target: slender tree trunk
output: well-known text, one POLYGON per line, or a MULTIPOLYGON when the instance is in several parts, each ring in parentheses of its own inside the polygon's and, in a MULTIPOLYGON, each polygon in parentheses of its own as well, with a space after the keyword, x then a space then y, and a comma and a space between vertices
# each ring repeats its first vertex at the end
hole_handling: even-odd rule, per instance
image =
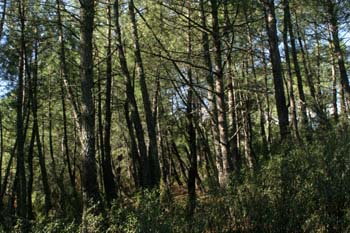
POLYGON ((111 30, 112 32, 112 21, 111 8, 111 4, 110 0, 108 0, 107 14, 108 20, 108 30, 107 34, 108 36, 107 43, 106 76, 106 91, 105 110, 105 114, 104 145, 104 152, 103 171, 104 185, 107 201, 110 203, 115 197, 116 199, 117 190, 112 169, 111 152, 111 123, 112 115, 111 106, 112 84, 112 53, 111 49, 112 37, 111 30))
MULTIPOLYGON (((234 74, 232 54, 233 54, 232 47, 233 42, 234 44, 234 34, 229 33, 227 32, 226 40, 231 42, 227 47, 227 53, 226 57, 227 61, 227 67, 228 73, 227 71, 226 79, 228 80, 227 84, 228 94, 228 135, 230 152, 229 152, 232 157, 229 161, 230 162, 230 166, 234 169, 237 174, 240 170, 240 162, 241 158, 240 157, 238 144, 237 115, 237 111, 236 104, 237 104, 235 96, 236 96, 236 82, 234 74)), ((232 24, 229 15, 228 5, 229 1, 224 1, 224 12, 226 28, 231 30, 232 24)))
POLYGON ((338 15, 338 11, 336 3, 334 0, 327 0, 327 10, 328 12, 331 29, 332 39, 334 46, 334 53, 337 59, 338 66, 340 74, 340 80, 342 88, 344 91, 346 98, 345 96, 346 107, 350 107, 348 106, 350 99, 350 88, 349 81, 345 64, 343 52, 340 45, 339 32, 338 15))
POLYGON ((31 137, 29 146, 28 151, 28 171, 29 171, 27 183, 27 205, 28 205, 27 209, 27 213, 28 219, 33 220, 34 218, 33 210, 32 195, 33 186, 34 176, 33 158, 35 138, 36 137, 35 133, 35 129, 33 126, 31 137))
MULTIPOLYGON (((129 105, 130 104, 126 101, 124 105, 124 111, 129 135, 130 143, 130 152, 132 163, 133 175, 135 186, 135 187, 139 187, 142 182, 140 175, 141 176, 142 175, 141 170, 141 165, 140 156, 138 152, 138 148, 135 134, 134 129, 132 124, 133 120, 132 121, 133 116, 130 116, 129 105)), ((130 114, 133 115, 133 113, 130 114)))
MULTIPOLYGON (((250 98, 246 93, 240 92, 240 100, 241 98, 240 105, 241 110, 242 128, 242 136, 244 149, 245 159, 249 168, 252 169, 255 167, 256 161, 254 153, 252 146, 252 131, 250 111, 250 104, 251 100, 250 98)), ((244 82, 244 86, 249 86, 249 80, 248 73, 249 75, 248 66, 248 61, 244 60, 242 63, 241 70, 242 74, 241 76, 244 82)))
POLYGON ((121 31, 120 27, 119 18, 119 0, 115 0, 114 5, 116 17, 115 18, 116 35, 118 54, 119 52, 119 61, 121 68, 122 73, 126 79, 126 91, 127 99, 132 108, 131 111, 134 117, 132 117, 133 123, 135 130, 136 135, 138 142, 138 147, 140 155, 141 162, 140 171, 140 177, 142 180, 141 187, 146 188, 151 186, 150 175, 150 170, 149 163, 147 155, 147 149, 144 136, 144 132, 137 104, 135 97, 134 90, 132 84, 132 79, 128 68, 122 41, 121 31))
POLYGON ((27 57, 25 54, 26 59, 25 60, 25 68, 27 72, 29 87, 29 91, 28 91, 31 104, 31 109, 33 116, 33 128, 34 136, 36 143, 39 161, 40 171, 41 169, 41 175, 45 198, 45 214, 47 215, 52 206, 51 199, 51 192, 49 187, 48 178, 43 150, 40 138, 37 111, 38 113, 38 104, 37 89, 38 67, 38 43, 36 40, 34 43, 34 62, 31 68, 29 64, 27 57))
POLYGON ((286 139, 290 133, 289 127, 288 110, 286 103, 286 101, 283 84, 282 68, 280 55, 278 47, 278 40, 276 24, 275 7, 274 0, 263 0, 264 7, 265 13, 266 26, 268 34, 268 38, 270 47, 270 57, 272 65, 273 77, 275 92, 275 98, 279 124, 280 132, 281 139, 282 141, 286 139))
MULTIPOLYGON (((187 127, 189 150, 189 159, 190 163, 188 173, 188 179, 187 183, 188 193, 188 214, 191 218, 193 216, 196 206, 196 186, 197 164, 197 139, 195 125, 196 118, 195 120, 196 109, 195 109, 193 88, 189 86, 188 90, 186 104, 186 109, 187 127)), ((187 51, 188 55, 187 59, 191 62, 192 54, 192 42, 191 29, 192 27, 190 19, 191 19, 191 3, 187 4, 188 10, 188 24, 187 31, 188 29, 187 42, 187 51)), ((187 72, 187 76, 189 84, 193 86, 193 78, 192 67, 188 65, 187 72)))
POLYGON ((3 199, 6 192, 8 183, 10 178, 11 172, 11 170, 13 159, 14 158, 16 154, 15 155, 17 145, 17 141, 16 141, 12 150, 10 154, 10 157, 8 163, 6 167, 5 174, 3 179, 2 186, 0 188, 0 206, 2 209, 3 205, 3 199))
MULTIPOLYGON (((99 164, 98 168, 98 176, 100 185, 102 190, 105 190, 104 178, 104 165, 103 163, 105 159, 104 134, 103 122, 102 103, 102 91, 101 87, 102 83, 102 78, 100 66, 98 64, 97 69, 97 96, 96 100, 97 104, 97 125, 96 140, 97 148, 96 150, 98 154, 97 163, 99 164)), ((110 202, 108 199, 107 194, 105 191, 106 201, 109 206, 110 202)), ((98 51, 96 47, 95 52, 97 57, 99 56, 98 51)))
MULTIPOLYGON (((209 70, 206 75, 208 86, 208 95, 209 105, 211 120, 211 130, 213 139, 214 153, 215 158, 217 166, 217 170, 219 174, 216 173, 216 180, 218 180, 218 175, 222 174, 221 157, 222 157, 221 153, 219 133, 217 125, 218 119, 218 112, 216 102, 216 97, 214 93, 215 92, 214 87, 214 75, 212 71, 213 67, 211 59, 210 49, 210 45, 208 33, 204 32, 202 34, 203 55, 203 59, 207 68, 209 70)), ((204 0, 200 0, 201 16, 201 24, 203 28, 207 28, 207 22, 205 10, 204 5, 204 0)))
POLYGON ((296 21, 296 25, 298 40, 299 45, 301 53, 301 55, 304 71, 310 94, 313 100, 313 107, 316 113, 322 124, 327 124, 327 120, 321 103, 320 98, 317 93, 314 82, 314 76, 310 67, 309 62, 307 50, 306 46, 303 42, 302 35, 296 16, 295 14, 296 21))
POLYGON ((63 134, 64 154, 66 161, 71 185, 73 189, 75 196, 77 196, 75 176, 73 172, 72 164, 71 163, 68 133, 67 110, 65 96, 67 92, 68 99, 71 103, 73 107, 73 112, 75 120, 76 128, 79 122, 78 117, 78 109, 77 104, 73 95, 72 91, 67 82, 68 78, 68 69, 66 61, 65 48, 65 43, 63 29, 63 25, 61 15, 61 0, 56 0, 57 9, 58 27, 60 47, 59 55, 60 57, 60 77, 61 75, 60 84, 61 99, 63 122, 63 134))
MULTIPOLYGON (((54 153, 53 137, 52 130, 53 132, 52 118, 53 120, 52 111, 52 93, 51 86, 52 88, 51 80, 50 78, 49 83, 49 91, 48 110, 49 124, 48 128, 49 132, 49 152, 51 160, 51 165, 53 175, 59 189, 60 193, 60 199, 59 203, 64 216, 66 213, 65 203, 66 199, 66 193, 64 185, 64 180, 63 175, 64 169, 62 169, 62 171, 59 176, 56 164, 56 159, 54 153)), ((64 155, 64 145, 62 145, 62 155, 64 155)))
POLYGON ((333 45, 331 35, 331 33, 329 29, 329 46, 331 54, 331 64, 332 82, 332 98, 333 114, 335 122, 338 122, 339 118, 338 112, 338 108, 337 89, 337 84, 336 65, 336 60, 335 56, 333 52, 333 45))
MULTIPOLYGON (((320 50, 321 52, 320 34, 318 30, 318 26, 315 22, 314 28, 315 26, 315 32, 316 50, 316 68, 315 66, 316 71, 312 71, 315 73, 316 87, 317 94, 320 105, 321 103, 322 108, 324 108, 323 104, 323 99, 321 85, 321 81, 320 77, 321 71, 321 57, 320 50)), ((306 42, 305 33, 303 35, 304 44, 306 47, 306 42)), ((308 51, 307 48, 305 49, 306 53, 308 51)), ((310 69, 312 72, 311 66, 310 69)))
POLYGON ((291 53, 293 61, 294 68, 295 74, 297 78, 297 82, 298 92, 300 100, 301 116, 301 122, 303 127, 308 127, 308 121, 306 107, 307 106, 306 101, 302 79, 297 53, 295 38, 294 34, 293 25, 291 19, 291 17, 289 5, 289 0, 284 0, 284 8, 285 26, 289 33, 291 48, 291 53))
POLYGON ((221 152, 221 158, 219 158, 219 163, 220 168, 218 168, 219 174, 219 182, 221 186, 226 186, 229 180, 229 175, 232 169, 230 165, 230 156, 229 152, 230 152, 228 137, 227 118, 226 104, 225 97, 224 77, 222 61, 222 56, 220 32, 218 13, 218 4, 216 0, 211 0, 212 30, 213 41, 214 45, 215 61, 215 65, 214 69, 215 73, 215 85, 216 103, 218 111, 218 125, 220 142, 221 152))
POLYGON ((144 109, 146 118, 147 128, 149 140, 149 152, 148 156, 150 169, 150 182, 151 187, 158 187, 160 180, 160 170, 158 154, 157 145, 157 141, 156 126, 153 115, 151 103, 147 87, 145 74, 142 60, 141 51, 139 40, 137 24, 135 14, 135 9, 134 1, 130 0, 129 7, 129 12, 132 25, 132 30, 134 42, 134 50, 136 66, 137 71, 139 78, 144 109))
POLYGON ((297 116, 296 104, 294 92, 294 83, 291 65, 289 47, 288 39, 289 25, 290 16, 289 13, 289 9, 288 0, 284 0, 284 18, 283 39, 284 48, 286 63, 286 67, 288 75, 289 85, 289 100, 291 111, 291 115, 292 127, 294 131, 295 136, 299 142, 301 140, 300 136, 299 131, 297 116))
POLYGON ((24 88, 24 66, 25 60, 24 56, 25 50, 25 21, 24 4, 24 0, 20 0, 22 1, 18 1, 18 11, 20 19, 20 25, 21 36, 20 34, 19 66, 17 92, 17 110, 16 129, 17 151, 17 168, 18 186, 17 190, 18 196, 18 202, 17 204, 19 217, 26 220, 27 208, 27 199, 26 195, 27 189, 25 172, 24 149, 24 144, 25 142, 23 128, 23 110, 24 88))
MULTIPOLYGON (((79 129, 80 132, 80 126, 80 106, 79 106, 75 96, 68 79, 69 75, 69 71, 66 59, 66 44, 64 36, 63 25, 63 23, 61 15, 61 1, 63 0, 56 0, 57 13, 58 27, 59 43, 60 43, 59 47, 60 65, 60 73, 62 80, 62 84, 61 84, 66 90, 67 97, 73 108, 73 112, 75 127, 79 129)), ((69 153, 68 142, 67 140, 66 149, 66 155, 69 156, 69 153)), ((63 95, 65 91, 61 90, 61 94, 63 95)))
POLYGON ((272 119, 271 114, 270 100, 269 96, 268 79, 266 55, 264 46, 262 46, 262 59, 264 75, 264 82, 265 88, 264 95, 266 104, 266 108, 265 110, 267 117, 267 136, 268 148, 270 151, 270 147, 272 140, 272 128, 271 124, 272 119))
POLYGON ((94 0, 82 0, 81 2, 80 14, 81 18, 80 19, 81 32, 80 39, 80 68, 81 86, 82 96, 81 103, 82 101, 81 122, 81 139, 82 143, 81 147, 82 163, 82 185, 83 191, 84 213, 87 209, 92 204, 97 204, 100 200, 97 178, 97 171, 95 157, 95 112, 93 98, 93 90, 94 86, 93 73, 93 45, 92 41, 93 39, 94 17, 94 0))

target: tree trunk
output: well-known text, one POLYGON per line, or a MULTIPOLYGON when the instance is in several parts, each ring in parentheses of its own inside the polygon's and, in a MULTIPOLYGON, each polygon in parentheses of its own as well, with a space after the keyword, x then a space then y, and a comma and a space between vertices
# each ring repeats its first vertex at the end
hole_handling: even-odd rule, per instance
POLYGON ((286 101, 283 84, 282 68, 280 55, 278 47, 278 40, 276 23, 275 8, 274 0, 263 0, 265 14, 266 26, 267 31, 270 51, 270 57, 272 65, 273 78, 274 84, 276 105, 278 117, 280 132, 280 136, 282 141, 286 139, 290 135, 288 113, 288 109, 286 105, 286 101))
POLYGON ((138 146, 141 160, 140 173, 140 177, 142 180, 141 187, 146 188, 151 187, 150 174, 150 170, 149 163, 147 155, 147 149, 144 136, 144 132, 137 104, 135 97, 134 90, 132 84, 132 79, 128 68, 122 41, 121 31, 119 21, 119 1, 115 0, 114 5, 115 11, 116 17, 115 15, 115 20, 117 47, 119 55, 119 61, 121 68, 122 73, 126 79, 126 90, 127 100, 132 107, 131 111, 133 115, 132 119, 135 130, 136 135, 138 142, 138 146))
MULTIPOLYGON (((62 80, 62 85, 66 90, 67 97, 73 108, 73 115, 74 119, 75 127, 79 129, 80 132, 80 127, 81 123, 80 120, 80 106, 79 106, 73 91, 69 82, 68 77, 69 71, 66 59, 66 43, 64 38, 63 23, 61 15, 61 0, 56 0, 58 27, 58 31, 60 46, 59 54, 60 58, 60 73, 62 80)), ((69 156, 68 142, 66 145, 66 152, 69 156)), ((63 90, 61 90, 61 94, 63 95, 63 90)))
POLYGON ((97 177, 97 172, 95 158, 95 111, 93 99, 93 90, 94 86, 93 73, 93 44, 92 42, 93 38, 94 16, 94 0, 81 0, 80 19, 81 32, 80 39, 80 69, 81 85, 82 97, 81 101, 82 105, 81 118, 81 134, 82 176, 83 199, 84 205, 84 213, 87 209, 92 204, 98 204, 100 198, 97 177))
POLYGON ((135 187, 139 187, 142 182, 140 175, 141 176, 142 176, 141 169, 141 164, 140 157, 136 140, 134 129, 132 124, 133 120, 132 120, 134 113, 132 112, 130 117, 129 105, 130 104, 126 101, 124 105, 124 111, 129 135, 130 143, 130 152, 132 163, 133 174, 132 174, 134 179, 135 187))
POLYGON ((283 40, 285 56, 287 73, 288 73, 289 87, 289 100, 291 111, 291 116, 292 128, 294 131, 295 136, 298 141, 300 141, 301 140, 299 132, 297 116, 296 104, 294 92, 294 83, 291 65, 289 47, 288 39, 289 25, 290 16, 289 13, 289 9, 288 0, 284 0, 284 21, 283 36, 283 40))
POLYGON ((149 140, 149 151, 148 156, 150 171, 150 182, 151 187, 157 188, 159 186, 160 178, 160 170, 158 154, 157 141, 156 126, 152 112, 152 108, 148 91, 146 81, 142 59, 137 26, 137 22, 136 22, 134 1, 130 0, 129 7, 129 12, 132 25, 132 29, 134 44, 134 51, 137 73, 138 73, 141 91, 146 119, 147 128, 149 140))
POLYGON ((56 0, 57 7, 58 27, 60 47, 60 53, 59 51, 60 61, 60 77, 61 75, 60 83, 61 99, 63 122, 63 133, 64 155, 66 159, 67 166, 71 185, 73 189, 75 196, 77 195, 75 177, 71 163, 68 135, 68 126, 66 108, 65 94, 67 93, 68 98, 73 106, 73 113, 75 120, 75 127, 81 128, 78 124, 79 120, 78 119, 78 106, 73 95, 71 88, 67 85, 68 75, 68 69, 66 61, 65 48, 65 43, 63 31, 63 26, 61 16, 61 5, 60 0, 56 0), (65 91, 66 88, 66 92, 65 91))
POLYGON ((24 4, 24 0, 20 0, 22 1, 18 1, 18 11, 20 19, 20 42, 19 59, 19 66, 17 90, 17 108, 16 129, 17 151, 17 168, 18 186, 17 190, 18 196, 18 202, 17 204, 19 217, 26 220, 27 208, 27 199, 26 195, 27 189, 25 172, 24 149, 24 145, 25 141, 23 133, 23 111, 24 89, 24 66, 25 60, 24 56, 25 50, 25 37, 24 33, 25 29, 25 21, 24 4))
POLYGON ((33 220, 34 220, 33 207, 32 198, 32 194, 34 177, 33 158, 35 138, 36 136, 35 132, 35 128, 33 126, 31 137, 29 146, 28 151, 28 171, 29 171, 27 183, 27 213, 28 219, 33 220))
MULTIPOLYGON (((38 58, 37 60, 38 52, 38 42, 35 42, 34 47, 34 61, 32 73, 32 80, 30 80, 29 93, 31 99, 31 103, 33 116, 33 128, 35 136, 38 155, 43 187, 44 191, 45 199, 45 214, 47 215, 52 206, 51 199, 51 192, 49 187, 48 178, 43 150, 40 138, 37 111, 38 111, 37 94, 37 87, 38 65, 38 58)), ((26 68, 28 72, 28 78, 30 70, 28 64, 27 63, 26 68)))
MULTIPOLYGON (((193 89, 193 80, 192 67, 188 65, 187 70, 187 76, 190 87, 188 89, 186 104, 187 131, 188 136, 189 154, 189 159, 190 163, 188 173, 188 179, 187 183, 188 193, 188 215, 192 218, 196 207, 196 186, 197 164, 197 139, 195 125, 196 118, 195 117, 196 113, 193 89)), ((187 28, 188 32, 187 39, 187 59, 191 62, 192 54, 192 42, 191 29, 192 27, 190 19, 191 19, 191 4, 187 4, 188 10, 188 24, 187 28)))
POLYGON ((327 9, 331 26, 331 31, 334 47, 334 53, 337 59, 340 75, 340 80, 342 88, 344 91, 346 95, 345 100, 347 106, 350 100, 350 88, 349 81, 345 65, 344 57, 343 52, 340 45, 339 33, 338 16, 338 11, 336 3, 332 0, 327 0, 327 9))
POLYGON ((224 82, 224 75, 223 71, 222 58, 221 43, 219 22, 218 13, 218 4, 216 0, 211 0, 212 30, 213 41, 214 45, 215 61, 215 65, 214 69, 215 75, 215 87, 216 103, 218 111, 218 125, 220 142, 221 154, 221 158, 219 158, 219 169, 218 167, 219 175, 219 181, 220 185, 224 187, 228 184, 229 175, 232 169, 230 165, 230 159, 229 154, 230 150, 228 140, 227 116, 225 96, 224 91, 225 91, 224 82))
POLYGON ((117 191, 113 173, 112 169, 111 152, 111 123, 112 115, 111 106, 112 84, 112 53, 111 48, 112 34, 111 35, 112 28, 112 22, 111 7, 110 0, 108 0, 107 15, 108 19, 107 46, 106 72, 106 90, 105 111, 105 115, 104 146, 104 150, 103 171, 104 185, 106 196, 107 202, 111 203, 112 200, 116 198, 117 191))
POLYGON ((295 38, 294 34, 293 25, 291 19, 291 17, 289 5, 289 0, 284 0, 284 6, 285 28, 289 33, 291 48, 291 53, 293 61, 294 68, 295 74, 297 78, 297 84, 300 101, 301 113, 301 120, 302 126, 308 128, 308 121, 306 107, 307 106, 306 101, 302 79, 297 53, 295 38))
POLYGON ((337 84, 336 65, 336 60, 335 56, 333 52, 333 46, 330 29, 329 31, 329 46, 331 54, 331 64, 332 82, 332 98, 333 114, 335 122, 338 122, 339 117, 338 113, 338 109, 337 88, 337 84))
MULTIPOLYGON (((220 171, 215 173, 216 179, 218 181, 218 173, 222 174, 222 163, 220 158, 222 157, 221 153, 219 133, 217 125, 218 119, 218 112, 216 102, 216 97, 214 93, 215 92, 214 87, 214 75, 212 71, 213 67, 211 59, 209 37, 207 33, 203 31, 202 35, 203 55, 203 59, 208 70, 206 76, 207 81, 208 85, 208 96, 210 113, 210 119, 214 150, 214 154, 217 165, 217 171, 220 171)), ((204 1, 202 0, 200 1, 201 15, 201 24, 203 28, 207 28, 207 22, 206 15, 204 7, 204 1)))

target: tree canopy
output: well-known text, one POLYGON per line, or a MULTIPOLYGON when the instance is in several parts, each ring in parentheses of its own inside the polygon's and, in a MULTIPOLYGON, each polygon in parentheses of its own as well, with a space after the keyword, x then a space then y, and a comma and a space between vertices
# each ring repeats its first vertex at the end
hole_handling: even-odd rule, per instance
POLYGON ((294 0, 165 0, 15 0, 1 0, 0 8, 0 231, 11 232, 289 232, 346 232, 350 230, 350 130, 349 126, 350 110, 349 58, 350 32, 350 3, 345 0, 298 1, 294 0))

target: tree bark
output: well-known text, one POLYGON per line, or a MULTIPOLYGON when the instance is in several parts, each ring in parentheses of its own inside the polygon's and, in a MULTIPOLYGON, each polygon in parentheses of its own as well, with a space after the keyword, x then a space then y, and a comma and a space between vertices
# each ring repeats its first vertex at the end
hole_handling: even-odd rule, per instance
POLYGON ((18 79, 17 88, 17 103, 16 110, 17 108, 16 129, 17 151, 17 168, 18 186, 17 190, 18 196, 18 202, 17 204, 19 217, 26 220, 27 209, 26 180, 25 172, 24 149, 24 145, 25 141, 23 129, 23 111, 24 89, 24 69, 25 59, 24 55, 25 51, 25 19, 24 4, 24 0, 20 0, 22 1, 18 1, 18 12, 20 19, 20 35, 19 48, 20 46, 19 55, 18 79))
POLYGON ((106 196, 107 202, 111 203, 112 200, 116 198, 117 190, 116 184, 114 179, 114 175, 112 170, 111 151, 111 125, 112 115, 111 106, 112 84, 112 53, 111 49, 112 37, 111 30, 112 32, 112 21, 111 8, 111 4, 110 0, 108 0, 107 12, 108 22, 108 28, 107 37, 108 35, 107 44, 107 48, 106 71, 106 91, 105 110, 105 114, 104 145, 104 152, 103 171, 104 185, 106 196))
POLYGON ((289 86, 289 100, 291 111, 291 117, 292 129, 294 130, 294 134, 297 140, 299 141, 301 140, 299 132, 297 113, 295 97, 294 92, 294 83, 291 65, 289 48, 288 37, 290 19, 289 10, 288 0, 284 0, 284 18, 283 37, 284 51, 285 55, 287 74, 288 74, 289 86))
POLYGON ((222 187, 226 186, 229 180, 229 175, 232 169, 229 162, 230 150, 228 140, 227 116, 226 105, 224 90, 225 90, 224 83, 224 75, 223 71, 222 58, 221 43, 219 22, 218 13, 218 4, 216 0, 211 0, 212 30, 212 34, 214 46, 215 60, 215 68, 214 66, 215 77, 214 84, 215 82, 215 87, 216 103, 218 111, 218 125, 220 142, 221 154, 221 158, 219 158, 219 169, 218 167, 219 175, 219 182, 222 187))
POLYGON ((93 39, 94 17, 94 0, 81 0, 80 17, 80 34, 80 71, 82 99, 81 100, 82 105, 81 118, 81 134, 82 176, 83 199, 84 205, 84 213, 91 204, 98 204, 100 198, 97 177, 97 172, 95 158, 95 111, 93 99, 93 90, 94 86, 93 73, 93 45, 92 41, 93 39))
MULTIPOLYGON (((197 138, 195 124, 196 119, 195 117, 196 113, 194 95, 192 87, 189 87, 187 93, 186 108, 187 128, 189 151, 189 159, 190 163, 188 173, 188 179, 187 183, 188 193, 188 215, 192 218, 196 207, 196 186, 197 164, 197 138)), ((192 57, 192 49, 191 22, 189 19, 187 28, 188 32, 187 39, 187 51, 188 55, 187 59, 190 61, 192 57)), ((192 67, 188 65, 187 70, 187 76, 189 84, 193 86, 193 78, 192 67)), ((191 4, 187 4, 188 10, 188 18, 191 19, 191 4)))
POLYGON ((274 0, 261 0, 264 5, 265 18, 266 22, 266 27, 268 35, 269 46, 270 50, 270 57, 272 65, 273 77, 275 93, 275 98, 278 117, 280 132, 280 136, 282 141, 288 137, 290 133, 289 127, 288 110, 286 103, 286 101, 283 84, 282 68, 280 54, 278 46, 278 40, 276 23, 275 8, 274 0))

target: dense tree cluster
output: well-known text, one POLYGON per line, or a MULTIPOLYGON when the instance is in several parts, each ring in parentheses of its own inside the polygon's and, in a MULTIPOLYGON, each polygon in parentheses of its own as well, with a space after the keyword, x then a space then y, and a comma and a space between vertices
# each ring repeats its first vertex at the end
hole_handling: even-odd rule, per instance
POLYGON ((350 3, 345 0, 311 0, 307 1, 285 0, 165 0, 15 0, 1 0, 0 5, 0 68, 2 91, 0 105, 0 230, 39 231, 41 226, 51 226, 44 231, 74 231, 93 232, 102 231, 119 232, 134 227, 130 215, 139 220, 140 232, 183 232, 182 224, 188 232, 310 232, 345 232, 350 224, 350 184, 346 177, 350 176, 349 135, 350 98, 349 71, 349 29, 350 3), (185 201, 183 213, 174 207, 174 201, 185 201), (59 218, 67 225, 49 225, 59 218), (185 225, 175 216, 184 216, 185 225), (302 199, 308 211, 302 211, 302 199), (217 205, 222 209, 218 211, 210 205, 217 205), (221 214, 228 221, 220 222, 221 214), (211 218, 208 224, 199 222, 211 218))

